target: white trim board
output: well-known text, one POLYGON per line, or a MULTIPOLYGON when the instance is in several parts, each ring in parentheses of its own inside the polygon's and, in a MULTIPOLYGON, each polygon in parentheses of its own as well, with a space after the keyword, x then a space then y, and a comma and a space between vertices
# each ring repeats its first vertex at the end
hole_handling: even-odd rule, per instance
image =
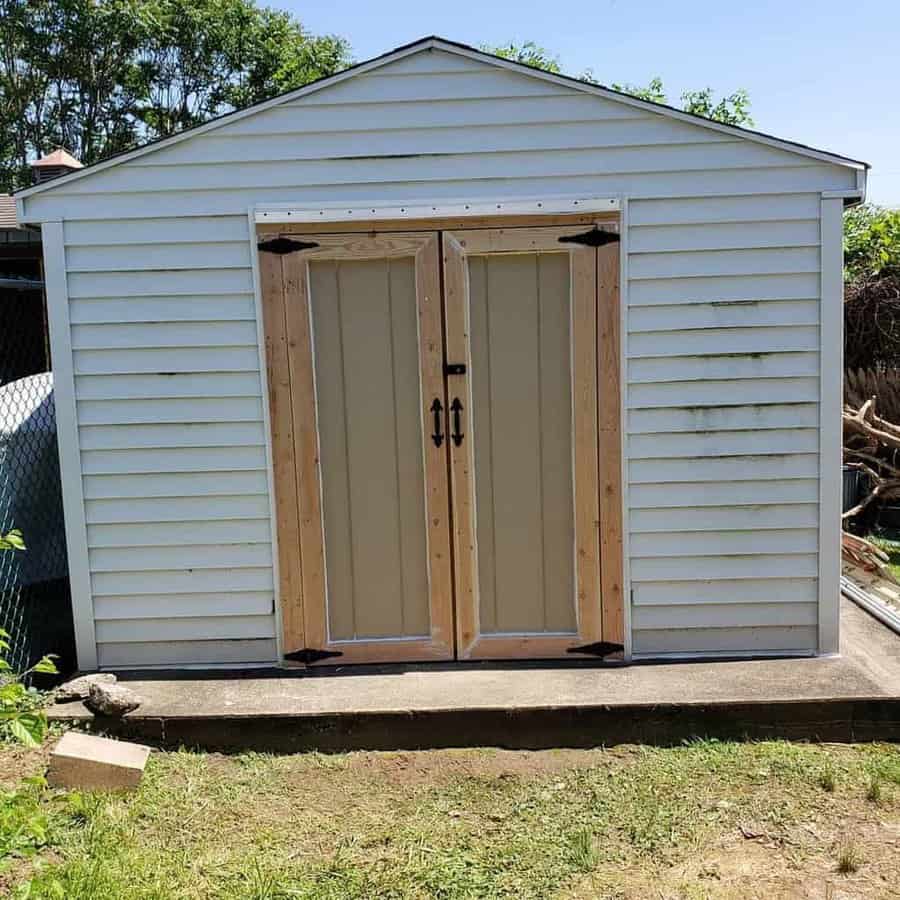
POLYGON ((43 258, 58 448, 70 584, 78 668, 83 671, 97 669, 97 651, 84 503, 82 474, 75 395, 63 226, 61 220, 42 224, 43 258))
MULTIPOLYGON (((398 48, 333 75, 318 80, 296 90, 220 117, 201 125, 65 175, 44 184, 33 186, 17 193, 17 215, 20 222, 32 221, 27 216, 24 200, 36 194, 60 189, 72 182, 172 145, 279 105, 288 103, 418 53, 434 49, 471 59, 482 64, 490 65, 652 113, 779 149, 819 161, 865 172, 867 163, 737 126, 723 124, 664 105, 640 99, 611 89, 581 81, 576 78, 551 73, 489 54, 468 46, 432 36, 398 48)), ((864 186, 864 176, 858 179, 864 186)))
POLYGON ((386 206, 375 204, 359 203, 349 207, 345 204, 321 205, 306 207, 289 204, 266 204, 255 207, 255 222, 269 224, 358 221, 362 223, 377 221, 433 219, 498 215, 542 215, 576 213, 617 212, 621 208, 617 197, 591 197, 563 196, 556 197, 470 202, 464 200, 428 204, 416 203, 386 206))
POLYGON ((819 654, 837 653, 839 648, 839 617, 841 538, 841 478, 842 438, 841 434, 843 318, 843 246, 842 241, 843 199, 823 197, 821 201, 821 228, 820 352, 819 503, 818 578, 819 583, 818 606, 819 654))

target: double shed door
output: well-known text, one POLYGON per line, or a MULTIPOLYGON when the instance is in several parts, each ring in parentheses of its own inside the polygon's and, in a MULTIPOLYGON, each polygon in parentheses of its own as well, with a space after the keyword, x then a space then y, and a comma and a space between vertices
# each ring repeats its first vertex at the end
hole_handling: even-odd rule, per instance
POLYGON ((490 658, 552 658, 579 651, 607 655, 622 644, 618 341, 618 243, 607 240, 613 225, 491 228, 429 232, 286 235, 260 242, 260 269, 265 323, 276 498, 283 639, 286 660, 310 664, 490 658))

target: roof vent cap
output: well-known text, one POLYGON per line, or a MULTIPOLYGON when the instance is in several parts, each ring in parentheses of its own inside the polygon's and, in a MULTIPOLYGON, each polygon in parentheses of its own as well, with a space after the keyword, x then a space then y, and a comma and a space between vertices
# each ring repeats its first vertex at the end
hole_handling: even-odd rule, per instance
POLYGON ((41 184, 83 167, 83 165, 63 148, 59 148, 50 154, 31 163, 34 184, 41 184))

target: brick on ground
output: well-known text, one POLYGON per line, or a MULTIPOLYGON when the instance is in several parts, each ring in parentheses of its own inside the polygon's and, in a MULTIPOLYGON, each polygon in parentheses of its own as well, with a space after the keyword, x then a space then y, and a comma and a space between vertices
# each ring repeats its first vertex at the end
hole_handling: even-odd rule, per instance
POLYGON ((140 781, 151 749, 145 746, 71 731, 63 736, 51 753, 47 779, 51 786, 87 790, 127 790, 136 788, 140 781))

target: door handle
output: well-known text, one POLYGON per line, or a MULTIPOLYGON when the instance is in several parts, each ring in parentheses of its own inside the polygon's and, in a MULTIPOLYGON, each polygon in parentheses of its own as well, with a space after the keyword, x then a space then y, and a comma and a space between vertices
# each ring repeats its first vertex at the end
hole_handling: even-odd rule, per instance
POLYGON ((455 446, 460 446, 463 440, 464 435, 461 429, 461 414, 463 410, 463 405, 457 396, 452 401, 450 408, 453 414, 453 428, 452 439, 455 446))
POLYGON ((444 436, 442 432, 443 408, 439 398, 435 397, 431 406, 430 410, 434 418, 433 428, 435 428, 431 437, 436 447, 440 447, 443 442, 444 436))

